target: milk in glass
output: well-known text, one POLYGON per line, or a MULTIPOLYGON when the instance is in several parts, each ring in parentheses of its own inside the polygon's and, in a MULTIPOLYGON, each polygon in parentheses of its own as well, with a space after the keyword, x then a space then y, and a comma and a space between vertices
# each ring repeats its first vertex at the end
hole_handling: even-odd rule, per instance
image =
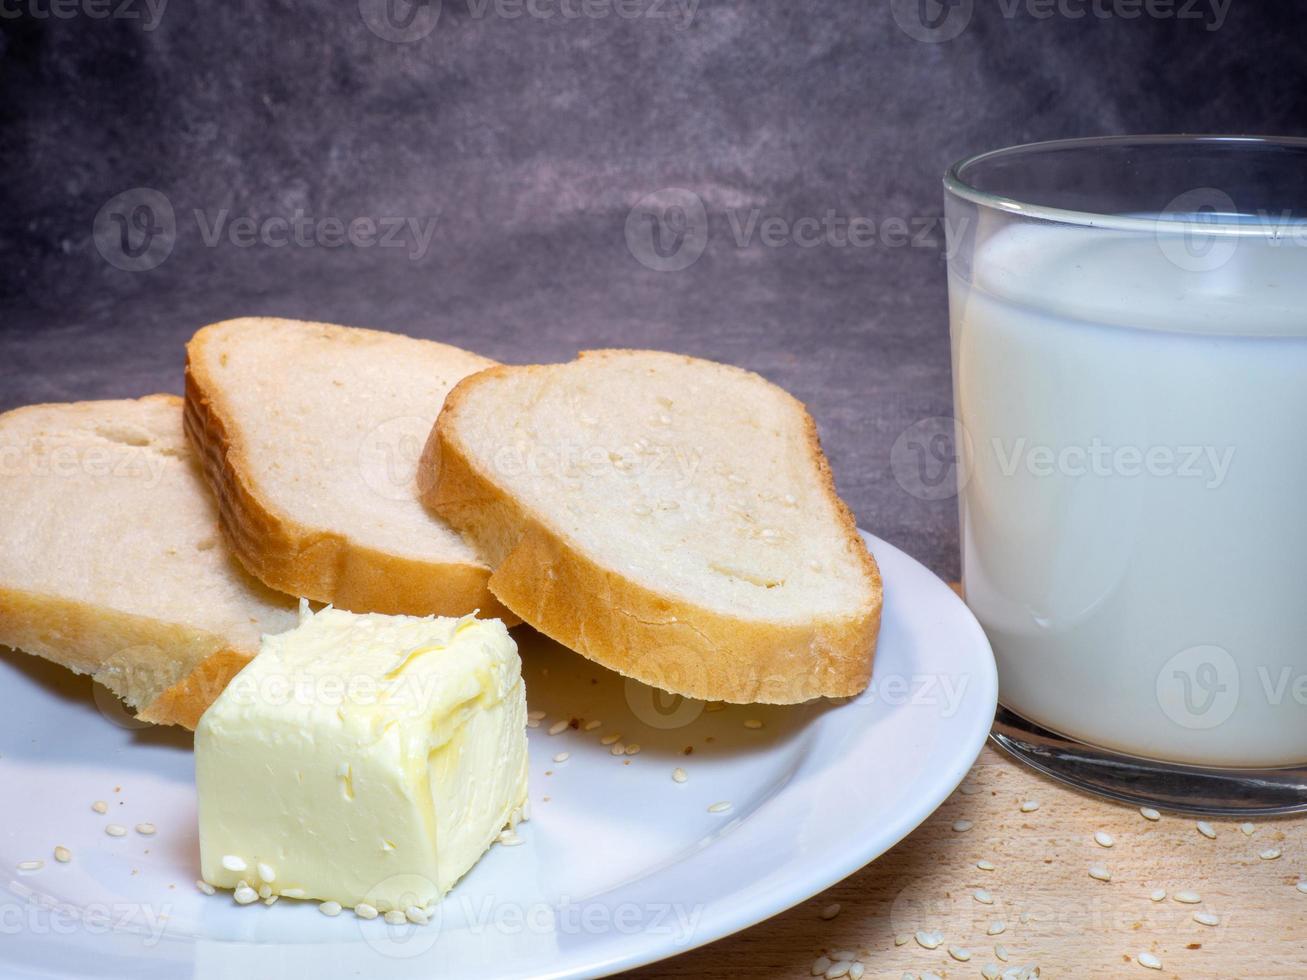
POLYGON ((960 504, 966 599, 987 631, 997 656, 1004 704, 1035 722, 1088 743, 1151 758, 1204 765, 1265 767, 1307 763, 1307 247, 1267 226, 1233 239, 1214 240, 1196 258, 1167 236, 1044 223, 1010 225, 977 242, 970 281, 949 270, 956 413, 963 426, 965 454, 960 504))

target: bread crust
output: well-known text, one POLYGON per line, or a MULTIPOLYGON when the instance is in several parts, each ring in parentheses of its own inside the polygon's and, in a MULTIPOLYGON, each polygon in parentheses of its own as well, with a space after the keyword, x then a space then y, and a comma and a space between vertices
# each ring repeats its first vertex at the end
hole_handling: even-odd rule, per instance
POLYGON ((229 320, 200 329, 187 345, 184 422, 186 434, 199 459, 205 478, 217 501, 224 538, 243 566, 264 584, 288 594, 335 605, 356 612, 417 615, 461 615, 479 608, 483 616, 512 617, 487 588, 490 569, 470 564, 430 562, 390 554, 362 545, 337 531, 307 526, 262 498, 247 475, 252 471, 246 446, 220 384, 211 376, 202 353, 211 336, 229 320))
POLYGON ((157 724, 175 724, 194 731, 202 715, 229 683, 252 658, 250 653, 229 649, 221 649, 205 658, 184 678, 163 691, 159 696, 139 711, 137 716, 140 720, 157 724))
MULTIPOLYGON (((870 583, 871 598, 858 617, 782 625, 745 619, 709 610, 649 588, 592 560, 567 534, 517 500, 480 467, 458 436, 457 417, 469 392, 510 372, 549 370, 546 366, 521 367, 497 366, 461 380, 449 394, 419 463, 424 503, 480 547, 494 565, 489 589, 526 623, 590 659, 624 675, 683 696, 740 703, 796 703, 820 696, 854 696, 869 682, 882 605, 880 572, 858 533, 852 514, 839 497, 813 421, 801 403, 789 396, 804 418, 806 446, 845 535, 870 583)), ((580 358, 617 352, 587 351, 580 358)))
POLYGON ((200 716, 257 651, 232 649, 223 637, 204 631, 82 603, 70 599, 16 589, 0 588, 0 644, 32 654, 93 678, 137 711, 139 720, 161 725, 174 724, 193 730, 200 716))

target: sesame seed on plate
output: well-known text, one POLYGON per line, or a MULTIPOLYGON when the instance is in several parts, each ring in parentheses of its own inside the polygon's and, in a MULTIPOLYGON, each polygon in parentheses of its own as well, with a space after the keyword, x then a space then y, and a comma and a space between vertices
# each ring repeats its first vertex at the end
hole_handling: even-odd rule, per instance
POLYGON ((975 795, 981 791, 981 787, 973 783, 968 782, 959 786, 959 792, 964 795, 975 795))
POLYGON ((1165 900, 1167 896, 1166 890, 1158 888, 1152 891, 1149 896, 1150 900, 1154 902, 1160 902, 1165 900))
POLYGON ((824 907, 819 913, 819 917, 824 920, 830 920, 836 917, 840 912, 842 908, 841 904, 837 902, 833 902, 824 907))
POLYGON ((1000 967, 996 964, 991 962, 983 965, 981 969, 982 976, 988 980, 998 980, 1000 973, 1000 967))
POLYGON ((1200 894, 1191 890, 1183 890, 1173 894, 1173 899, 1177 902, 1184 904, 1201 904, 1202 898, 1200 894))
POLYGON ((961 833, 966 832, 972 829, 974 824, 971 820, 965 819, 957 819, 952 825, 952 829, 954 832, 961 833))
POLYGON ((956 946, 949 946, 947 951, 950 957, 961 962, 965 962, 971 960, 971 955, 970 951, 964 948, 956 946))
POLYGON ((404 916, 408 922, 419 925, 427 925, 430 921, 424 909, 416 906, 410 906, 404 910, 404 916))
POLYGON ((246 870, 248 866, 246 861, 242 858, 236 855, 224 855, 221 860, 222 867, 228 870, 238 872, 246 870))
POLYGON ((633 755, 638 754, 641 750, 641 746, 637 743, 631 743, 625 746, 625 755, 633 755))
POLYGON ((562 763, 567 761, 570 757, 570 753, 566 752, 560 752, 554 755, 553 760, 556 763, 562 763))
POLYGON ((92 808, 96 813, 103 814, 107 813, 108 809, 108 803, 102 800, 97 800, 92 804, 92 808))
POLYGON ((600 720, 593 719, 584 724, 584 731, 592 731, 600 727, 602 723, 600 720))
POLYGON ((240 884, 234 891, 234 899, 238 904, 245 905, 251 904, 259 898, 258 893, 246 884, 240 884))
POLYGON ((551 725, 548 730, 548 734, 552 736, 556 736, 567 729, 569 724, 567 720, 561 720, 551 725))
POLYGON ((281 896, 277 894, 272 894, 265 898, 263 904, 266 906, 270 907, 278 902, 281 896))
POLYGON ((1203 821, 1196 821, 1196 829, 1200 834, 1209 839, 1216 839, 1217 835, 1215 830, 1210 823, 1203 821))
POLYGON ((1282 856, 1282 851, 1277 848, 1270 848, 1260 852, 1258 857, 1264 860, 1276 860, 1282 856))
POLYGON ((543 710, 529 710, 527 714, 528 719, 539 721, 546 717, 547 712, 543 710))
POLYGON ((1038 800, 1031 799, 1023 801, 1020 805, 1020 812, 1027 813, 1033 812, 1039 809, 1040 805, 1038 800))
POLYGON ((825 972, 831 967, 832 961, 827 957, 823 955, 817 957, 812 963, 810 967, 810 974, 813 976, 824 976, 825 972))
POLYGON ((731 809, 732 805, 729 801, 720 801, 712 804, 707 808, 708 812, 713 813, 718 813, 727 811, 731 809))
POLYGON ((943 939, 942 935, 936 932, 919 931, 915 933, 914 938, 918 945, 923 948, 932 950, 938 948, 942 943, 943 939))
POLYGON ((354 912, 356 917, 367 920, 371 920, 377 918, 379 914, 378 909, 368 903, 360 902, 354 908, 354 912))
POLYGON ((672 772, 671 777, 676 783, 683 783, 687 781, 688 776, 684 769, 680 767, 675 767, 672 772))
POLYGON ((996 865, 992 862, 983 858, 982 860, 976 862, 977 869, 984 871, 993 871, 996 869, 996 865))
POLYGON ((856 960, 851 963, 847 976, 852 980, 861 980, 865 973, 865 965, 861 962, 856 960))
POLYGON ((992 894, 988 891, 984 889, 977 889, 973 894, 973 899, 980 904, 988 905, 992 905, 994 901, 992 894))
POLYGON ((21 872, 32 872, 40 870, 44 867, 44 861, 40 860, 25 860, 17 864, 17 870, 21 872))
POLYGON ((1003 962, 1007 962, 1009 959, 1009 954, 1007 948, 1001 944, 996 944, 994 947, 994 951, 996 958, 1003 962))
POLYGON ((841 961, 854 961, 857 957, 856 951, 851 950, 833 950, 828 954, 832 960, 837 963, 841 961))
POLYGON ((71 861, 72 857, 72 852, 66 846, 58 845, 53 850, 53 855, 56 860, 61 863, 67 863, 71 861))
POLYGON ((828 980, 837 980, 847 975, 851 966, 851 962, 846 960, 834 962, 827 970, 823 976, 828 980))
POLYGON ((1193 915, 1194 921, 1205 926, 1218 926, 1220 923, 1220 917, 1212 913, 1201 911, 1196 911, 1193 915))
POLYGON ((214 886, 201 879, 197 879, 195 882, 197 889, 206 895, 213 896, 216 892, 214 886))
POLYGON ((127 833, 127 828, 121 825, 115 824, 107 824, 104 831, 110 836, 117 837, 124 837, 127 833))
POLYGON ((1113 837, 1109 834, 1103 831, 1096 831, 1093 838, 1096 844, 1105 848, 1109 848, 1113 846, 1115 842, 1113 837))
POLYGON ((384 913, 383 919, 387 924, 396 925, 406 924, 407 920, 404 912, 399 910, 390 910, 384 913))
POLYGON ((1089 868, 1088 873, 1090 877, 1098 881, 1109 882, 1112 880, 1112 875, 1109 869, 1102 865, 1094 865, 1089 868))
POLYGON ((144 822, 136 824, 135 829, 138 834, 145 836, 153 836, 156 832, 156 827, 151 823, 144 822))
POLYGON ((616 743, 621 737, 621 733, 610 733, 600 738, 600 744, 607 746, 616 743))
POLYGON ((340 914, 342 907, 340 903, 334 900, 330 900, 320 904, 318 907, 321 913, 330 917, 334 917, 340 914))
POLYGON ((1144 806, 1139 809, 1140 814, 1147 820, 1155 822, 1160 820, 1161 816, 1160 812, 1154 808, 1146 806, 1144 806))
POLYGON ((905 945, 911 937, 905 934, 899 934, 894 937, 894 946, 899 947, 905 945))
POLYGON ((743 722, 744 728, 755 730, 763 728, 763 721, 756 719, 747 719, 743 722))
POLYGON ((1151 953, 1147 952, 1140 952, 1137 958, 1139 965, 1145 968, 1159 971, 1163 968, 1160 959, 1151 953))
POLYGON ((1006 923, 1000 920, 995 920, 989 924, 986 934, 992 936, 1002 934, 1006 929, 1006 923))
POLYGON ((610 748, 610 754, 614 756, 620 756, 624 755, 626 746, 620 742, 614 742, 610 748))
POLYGON ((1295 888, 1302 893, 1307 894, 1307 879, 1297 881, 1295 888))

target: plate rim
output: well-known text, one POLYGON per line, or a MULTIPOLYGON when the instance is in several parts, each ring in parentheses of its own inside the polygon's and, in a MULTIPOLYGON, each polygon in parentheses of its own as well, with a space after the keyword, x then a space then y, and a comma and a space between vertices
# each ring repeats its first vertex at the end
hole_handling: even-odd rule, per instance
POLYGON ((982 689, 989 694, 989 720, 977 726, 956 757, 958 761, 954 768, 930 782, 931 791, 919 798, 929 799, 929 805, 914 812, 914 816, 898 822, 892 831, 871 838, 878 843, 866 848, 850 848, 852 856, 837 866, 828 863, 819 865, 824 871, 810 874, 792 891, 786 893, 785 902, 765 910, 758 909, 765 902, 755 902, 736 916, 728 929, 706 929, 704 936, 674 950, 656 948, 648 955, 642 950, 594 964, 601 972, 569 967, 534 975, 534 980, 576 980, 580 978, 609 976, 676 957, 730 937, 792 909, 854 874, 900 843, 938 810, 965 778, 988 740, 998 703, 997 666, 986 634, 960 596, 941 578, 902 549, 858 526, 859 534, 880 565, 879 551, 895 553, 895 557, 916 566, 949 595, 947 602, 954 603, 967 630, 973 633, 980 654, 978 668, 984 668, 982 689))

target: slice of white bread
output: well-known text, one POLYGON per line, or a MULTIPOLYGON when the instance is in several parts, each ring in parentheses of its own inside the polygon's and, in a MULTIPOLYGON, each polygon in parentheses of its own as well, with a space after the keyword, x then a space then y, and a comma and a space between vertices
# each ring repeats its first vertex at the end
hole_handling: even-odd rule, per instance
POLYGON ((571 364, 491 368, 462 381, 450 395, 423 454, 424 502, 473 540, 495 569, 489 587, 522 620, 600 664, 667 691, 698 698, 741 702, 795 703, 819 696, 847 696, 863 690, 869 679, 881 608, 880 575, 835 487, 812 420, 800 402, 752 372, 689 357, 649 351, 587 351, 571 364))
POLYGON ((168 394, 140 399, 29 406, 0 416, 0 644, 35 654, 95 678, 137 710, 143 720, 194 727, 201 713, 259 648, 260 634, 293 628, 298 618, 291 598, 273 593, 245 573, 221 542, 216 508, 183 435, 181 399, 168 394))
POLYGON ((275 589, 362 613, 463 615, 479 608, 486 618, 505 613, 486 588, 490 569, 460 535, 420 505, 415 479, 420 453, 450 387, 462 377, 496 363, 451 346, 378 331, 272 318, 243 318, 201 328, 187 346, 185 427, 220 506, 224 535, 249 572, 275 589))

